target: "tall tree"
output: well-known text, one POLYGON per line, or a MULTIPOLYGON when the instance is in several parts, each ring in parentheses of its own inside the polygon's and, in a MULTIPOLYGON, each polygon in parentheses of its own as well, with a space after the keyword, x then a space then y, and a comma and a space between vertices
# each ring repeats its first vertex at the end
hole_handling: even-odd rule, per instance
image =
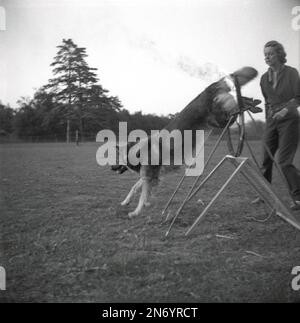
POLYGON ((63 39, 62 45, 57 46, 59 50, 51 66, 54 67, 53 72, 55 77, 49 80, 49 84, 44 87, 55 95, 53 96, 58 104, 63 104, 64 108, 63 114, 67 120, 77 119, 80 132, 82 139, 83 133, 83 124, 84 110, 90 100, 92 89, 97 86, 99 94, 102 95, 107 91, 102 88, 102 86, 97 84, 98 79, 94 72, 98 69, 89 67, 85 59, 87 57, 86 48, 79 47, 70 39, 63 39))

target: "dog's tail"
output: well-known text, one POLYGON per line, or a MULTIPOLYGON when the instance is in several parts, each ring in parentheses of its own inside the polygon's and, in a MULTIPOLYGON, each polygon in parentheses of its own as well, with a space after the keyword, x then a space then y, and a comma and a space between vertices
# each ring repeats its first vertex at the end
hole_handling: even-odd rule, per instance
POLYGON ((257 70, 252 67, 247 66, 238 70, 231 74, 232 77, 237 78, 237 80, 240 86, 242 86, 246 84, 255 78, 258 74, 257 70))

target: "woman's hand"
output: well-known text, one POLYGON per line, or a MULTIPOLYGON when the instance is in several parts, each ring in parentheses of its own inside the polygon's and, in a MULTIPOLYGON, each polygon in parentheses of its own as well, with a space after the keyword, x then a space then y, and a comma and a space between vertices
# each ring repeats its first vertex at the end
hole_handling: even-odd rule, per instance
POLYGON ((283 109, 275 113, 272 118, 276 120, 279 120, 285 117, 288 112, 288 109, 287 108, 283 108, 283 109))

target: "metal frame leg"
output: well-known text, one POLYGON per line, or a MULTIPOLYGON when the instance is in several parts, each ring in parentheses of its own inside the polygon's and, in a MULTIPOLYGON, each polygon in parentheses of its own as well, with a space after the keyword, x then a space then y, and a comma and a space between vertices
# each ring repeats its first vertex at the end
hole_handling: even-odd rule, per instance
POLYGON ((234 177, 240 170, 245 163, 247 159, 246 159, 241 162, 241 163, 235 170, 232 174, 223 185, 219 191, 217 193, 206 207, 198 217, 193 224, 188 230, 185 234, 185 236, 187 236, 200 220, 208 211, 210 208, 221 194, 225 189, 234 177))
MULTIPOLYGON (((226 156, 225 156, 206 177, 200 184, 197 188, 187 200, 186 202, 188 202, 200 189, 209 179, 221 165, 225 162, 226 158, 226 156)), ((172 221, 165 235, 168 236, 169 233, 175 221, 179 215, 183 208, 185 204, 182 204, 177 211, 175 215, 172 220, 172 221)))

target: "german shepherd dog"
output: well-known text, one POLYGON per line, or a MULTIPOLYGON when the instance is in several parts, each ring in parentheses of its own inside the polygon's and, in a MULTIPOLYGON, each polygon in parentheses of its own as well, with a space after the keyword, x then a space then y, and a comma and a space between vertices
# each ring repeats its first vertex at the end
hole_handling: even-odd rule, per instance
MULTIPOLYGON (((257 71, 251 67, 244 67, 229 75, 222 78, 218 81, 211 84, 192 101, 164 128, 170 132, 174 130, 178 130, 183 134, 184 130, 192 130, 193 134, 197 130, 203 130, 211 128, 224 128, 227 124, 233 114, 238 112, 239 108, 236 95, 236 81, 241 87, 257 76, 257 71)), ((134 195, 141 189, 141 192, 138 204, 135 210, 129 213, 128 216, 132 217, 140 214, 144 206, 148 206, 152 188, 159 182, 159 176, 161 167, 163 163, 161 151, 161 145, 158 149, 159 157, 159 165, 142 164, 133 165, 129 162, 127 157, 124 163, 111 166, 111 169, 121 174, 129 169, 139 173, 140 179, 134 184, 129 193, 121 205, 126 205, 130 203, 134 195)), ((144 144, 148 146, 149 153, 151 149, 151 141, 149 136, 144 144)), ((194 152, 196 148, 195 146, 196 142, 192 140, 190 149, 194 152)), ((174 152, 177 148, 185 148, 174 145, 171 150, 174 152)), ((132 145, 128 144, 127 149, 132 145)), ((119 149, 118 145, 116 148, 119 149)))

